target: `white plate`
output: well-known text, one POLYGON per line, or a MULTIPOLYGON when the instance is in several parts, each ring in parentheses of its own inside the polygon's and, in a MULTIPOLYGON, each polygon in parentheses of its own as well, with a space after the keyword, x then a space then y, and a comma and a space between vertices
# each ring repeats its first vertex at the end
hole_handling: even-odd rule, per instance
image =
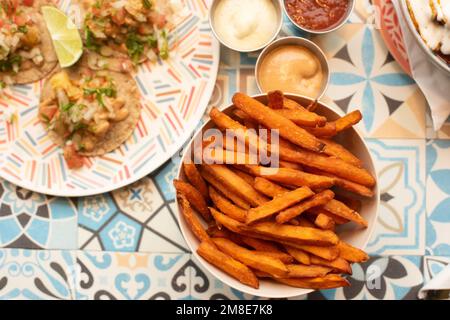
MULTIPOLYGON (((284 298, 308 294, 314 290, 289 287, 285 285, 265 280, 260 280, 260 289, 255 289, 245 285, 230 276, 209 263, 196 253, 199 243, 182 216, 179 204, 177 203, 178 210, 177 215, 180 225, 182 233, 188 245, 195 257, 199 260, 203 267, 216 277, 227 285, 242 292, 257 296, 272 298, 284 298)), ((377 218, 379 201, 379 190, 377 185, 374 189, 374 197, 363 201, 360 213, 368 222, 368 228, 359 228, 353 224, 349 224, 338 230, 339 237, 353 246, 363 249, 365 248, 370 238, 375 226, 377 218)), ((360 133, 356 129, 352 128, 340 134, 337 140, 364 162, 365 168, 378 180, 373 159, 365 142, 360 133)), ((329 106, 322 104, 317 108, 316 112, 327 117, 330 120, 334 120, 342 116, 342 112, 337 112, 329 106)), ((214 126, 213 121, 208 121, 194 136, 194 137, 183 155, 183 160, 191 154, 192 141, 204 131, 214 126)), ((286 96, 298 102, 303 105, 308 105, 311 100, 302 96, 287 94, 286 96)), ((182 180, 186 180, 181 165, 177 177, 182 180)), ((261 102, 266 103, 266 95, 253 96, 261 102)), ((221 110, 230 115, 234 106, 229 106, 221 110)))
MULTIPOLYGON (((131 138, 117 150, 102 157, 88 158, 89 165, 81 170, 68 170, 62 155, 62 151, 49 140, 45 130, 38 120, 38 102, 43 81, 28 85, 10 87, 0 97, 0 177, 29 190, 56 196, 87 196, 111 191, 134 182, 150 173, 166 162, 181 147, 195 129, 207 107, 214 88, 218 69, 220 47, 209 26, 207 4, 211 1, 195 0, 182 0, 183 8, 173 26, 169 29, 171 53, 170 60, 143 64, 134 76, 142 95, 141 101, 142 111, 141 118, 131 138), (11 125, 4 115, 12 113, 16 114, 16 119, 11 125)), ((72 16, 76 15, 70 0, 58 1, 61 8, 72 16)))

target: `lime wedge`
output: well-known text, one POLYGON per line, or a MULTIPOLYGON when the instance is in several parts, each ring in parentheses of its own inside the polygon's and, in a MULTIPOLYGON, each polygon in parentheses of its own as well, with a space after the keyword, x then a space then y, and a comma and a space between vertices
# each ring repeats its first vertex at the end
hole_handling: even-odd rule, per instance
POLYGON ((76 26, 69 17, 66 16, 63 12, 56 8, 51 6, 43 6, 41 10, 48 29, 51 35, 55 50, 61 67, 69 67, 76 63, 82 55, 83 51, 82 41, 80 35, 76 26))

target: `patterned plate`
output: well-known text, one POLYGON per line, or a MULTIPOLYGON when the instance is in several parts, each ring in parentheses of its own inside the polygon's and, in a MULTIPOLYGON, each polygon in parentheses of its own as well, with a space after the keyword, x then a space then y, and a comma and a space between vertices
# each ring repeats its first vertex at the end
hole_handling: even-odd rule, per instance
POLYGON ((379 21, 381 28, 381 34, 387 47, 392 55, 402 68, 408 75, 412 75, 408 56, 404 42, 402 31, 399 22, 397 14, 393 5, 392 0, 374 0, 373 2, 378 11, 379 17, 379 21))
MULTIPOLYGON (((171 35, 169 41, 172 54, 168 61, 144 64, 134 76, 142 95, 141 101, 142 109, 141 118, 131 138, 117 150, 104 156, 88 159, 88 165, 81 170, 69 170, 64 162, 61 149, 50 141, 43 126, 39 123, 37 115, 38 101, 43 81, 29 85, 16 86, 6 90, 0 97, 0 177, 29 190, 57 196, 85 196, 107 192, 129 184, 143 177, 156 169, 170 158, 185 142, 196 127, 206 108, 214 88, 219 62, 219 44, 213 36, 208 21, 207 0, 182 0, 183 10, 169 31, 171 35), (10 124, 7 118, 14 113, 14 121, 10 124)), ((58 5, 66 12, 73 15, 73 9, 70 5, 70 0, 61 0, 58 5)))

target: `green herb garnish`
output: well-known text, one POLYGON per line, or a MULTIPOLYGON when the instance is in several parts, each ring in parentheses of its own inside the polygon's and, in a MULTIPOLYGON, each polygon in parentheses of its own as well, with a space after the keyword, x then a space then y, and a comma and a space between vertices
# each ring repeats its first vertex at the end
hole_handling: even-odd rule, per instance
POLYGON ((66 112, 67 112, 75 106, 75 104, 71 102, 68 103, 61 106, 61 111, 66 112))
POLYGON ((103 99, 104 96, 111 97, 115 97, 117 93, 115 89, 111 86, 110 87, 104 88, 85 88, 83 89, 84 93, 85 96, 95 95, 96 98, 99 104, 103 107, 105 107, 105 105, 103 99))
POLYGON ((20 66, 22 60, 21 56, 17 55, 11 55, 5 60, 1 60, 0 63, 0 71, 3 72, 9 72, 14 70, 14 65, 16 65, 20 66))
POLYGON ((144 46, 143 42, 139 39, 135 33, 130 33, 127 38, 125 43, 128 50, 128 54, 134 63, 137 63, 142 55, 144 51, 144 46))
POLYGON ((25 34, 29 31, 28 30, 27 26, 23 25, 25 26, 20 26, 18 27, 18 31, 25 34))
POLYGON ((151 9, 152 5, 153 4, 149 1, 151 0, 143 0, 143 4, 146 9, 151 9))
POLYGON ((99 51, 100 47, 101 46, 97 43, 96 42, 93 32, 87 27, 85 27, 86 46, 86 48, 87 48, 94 51, 99 51))

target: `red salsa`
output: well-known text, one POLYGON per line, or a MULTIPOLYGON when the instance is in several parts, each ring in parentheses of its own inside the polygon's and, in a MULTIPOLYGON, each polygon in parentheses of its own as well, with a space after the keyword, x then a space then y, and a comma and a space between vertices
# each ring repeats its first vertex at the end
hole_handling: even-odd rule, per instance
POLYGON ((292 20, 302 27, 306 29, 318 31, 331 29, 340 23, 345 17, 350 5, 348 0, 284 0, 285 2, 286 11, 292 20))

